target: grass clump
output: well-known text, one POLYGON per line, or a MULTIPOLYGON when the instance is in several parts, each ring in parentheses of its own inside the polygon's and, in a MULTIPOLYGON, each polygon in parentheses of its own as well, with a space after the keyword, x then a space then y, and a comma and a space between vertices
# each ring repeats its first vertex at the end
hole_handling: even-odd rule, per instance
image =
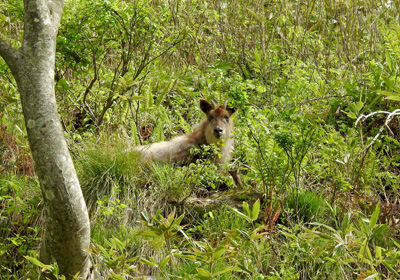
POLYGON ((92 209, 98 200, 102 199, 106 196, 110 197, 116 195, 127 198, 131 195, 139 181, 140 175, 140 160, 136 153, 128 151, 125 145, 106 141, 98 144, 85 143, 74 150, 75 162, 79 180, 89 209, 92 209), (115 192, 115 186, 118 186, 118 191, 115 192))
POLYGON ((290 213, 291 219, 297 223, 307 223, 318 220, 324 216, 326 209, 326 202, 324 198, 313 192, 305 191, 294 191, 287 196, 285 200, 284 204, 286 208, 290 213))

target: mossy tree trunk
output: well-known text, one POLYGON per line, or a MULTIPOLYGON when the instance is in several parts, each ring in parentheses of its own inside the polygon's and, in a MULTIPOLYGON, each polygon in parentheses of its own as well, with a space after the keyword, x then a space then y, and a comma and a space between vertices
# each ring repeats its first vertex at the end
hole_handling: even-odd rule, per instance
POLYGON ((63 133, 62 127, 58 116, 54 88, 54 74, 56 38, 64 4, 62 0, 24 0, 24 33, 22 45, 18 50, 14 49, 0 37, 0 54, 9 66, 16 80, 20 94, 22 106, 29 142, 38 176, 45 205, 46 217, 46 225, 44 238, 40 254, 41 260, 47 264, 57 261, 61 273, 69 279, 79 271, 82 277, 86 278, 89 272, 90 262, 88 253, 83 249, 90 246, 90 225, 86 206, 70 154, 63 133))

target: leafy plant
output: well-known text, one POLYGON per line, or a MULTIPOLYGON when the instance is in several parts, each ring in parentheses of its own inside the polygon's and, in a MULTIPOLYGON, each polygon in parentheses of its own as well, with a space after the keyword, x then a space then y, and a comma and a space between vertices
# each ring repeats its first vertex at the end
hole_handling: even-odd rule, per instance
POLYGON ((23 262, 25 254, 37 247, 41 239, 40 235, 42 224, 39 219, 42 213, 40 190, 37 180, 29 177, 23 177, 7 175, 3 174, 0 178, 0 258, 0 273, 7 279, 16 279, 22 276, 19 267, 23 262))
MULTIPOLYGON (((39 268, 40 268, 41 273, 38 273, 43 275, 45 279, 55 279, 64 280, 67 278, 63 275, 59 275, 59 268, 57 264, 58 263, 55 263, 51 265, 47 265, 38 260, 37 258, 29 256, 24 257, 34 265, 39 268)), ((74 275, 73 279, 79 279, 79 274, 75 275, 74 275)))
POLYGON ((244 213, 241 212, 236 209, 230 207, 232 211, 241 217, 252 223, 254 223, 258 218, 260 210, 260 200, 258 199, 253 205, 251 209, 250 208, 247 202, 243 202, 243 211, 244 213))
POLYGON ((194 262, 199 263, 207 268, 197 267, 196 269, 197 273, 193 275, 194 279, 206 280, 207 279, 213 279, 231 271, 240 271, 240 268, 230 265, 224 265, 221 269, 218 265, 220 264, 228 257, 227 254, 235 252, 229 249, 227 241, 223 241, 217 246, 211 244, 206 241, 195 241, 195 246, 192 247, 190 251, 180 253, 177 255, 183 258, 188 259, 194 262))
POLYGON ((130 245, 131 241, 130 239, 120 240, 115 237, 113 237, 108 240, 105 240, 105 246, 96 243, 92 244, 88 250, 91 254, 97 258, 97 261, 101 260, 101 265, 98 265, 98 268, 106 267, 106 274, 110 275, 110 279, 120 280, 123 279, 136 279, 132 275, 133 272, 137 273, 139 272, 136 266, 136 261, 139 257, 138 256, 132 257, 131 254, 132 254, 130 245))
POLYGON ((184 216, 183 214, 175 219, 175 211, 170 213, 167 218, 162 217, 160 209, 155 214, 151 215, 152 219, 151 221, 146 212, 141 212, 142 224, 147 228, 144 230, 137 230, 136 235, 150 238, 152 244, 156 247, 165 247, 167 253, 170 253, 172 249, 172 240, 178 232, 182 232, 183 227, 180 224, 184 216))
MULTIPOLYGON (((397 262, 393 262, 393 256, 398 254, 398 250, 394 247, 383 248, 377 245, 378 241, 383 239, 388 229, 387 225, 377 223, 379 217, 380 209, 378 204, 370 219, 361 214, 359 214, 354 223, 350 214, 346 214, 343 219, 340 229, 335 229, 327 225, 319 223, 311 223, 314 225, 328 230, 327 233, 314 229, 310 230, 304 227, 305 234, 302 237, 310 241, 312 246, 319 246, 324 251, 319 251, 318 255, 321 260, 328 259, 329 263, 339 268, 354 265, 360 277, 368 277, 373 278, 384 274, 379 265, 385 266, 387 270, 387 275, 393 275, 399 278, 399 274, 396 271, 397 262), (374 257, 372 252, 375 252, 374 257)), ((339 271, 344 271, 340 268, 339 271)))

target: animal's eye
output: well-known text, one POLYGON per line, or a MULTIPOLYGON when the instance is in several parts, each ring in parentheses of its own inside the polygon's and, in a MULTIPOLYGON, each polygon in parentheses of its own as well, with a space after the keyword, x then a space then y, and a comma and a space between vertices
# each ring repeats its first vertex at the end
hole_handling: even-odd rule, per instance
POLYGON ((209 122, 212 122, 213 120, 213 116, 209 116, 208 119, 209 122))
POLYGON ((229 120, 229 116, 224 116, 224 119, 228 121, 229 120))

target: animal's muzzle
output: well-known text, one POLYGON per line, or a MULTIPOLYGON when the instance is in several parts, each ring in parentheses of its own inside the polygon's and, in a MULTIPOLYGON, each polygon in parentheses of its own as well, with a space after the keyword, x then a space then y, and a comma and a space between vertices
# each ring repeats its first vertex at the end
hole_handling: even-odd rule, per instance
POLYGON ((215 127, 217 128, 214 128, 213 132, 215 137, 218 138, 220 138, 221 137, 223 133, 223 129, 219 127, 215 127))

